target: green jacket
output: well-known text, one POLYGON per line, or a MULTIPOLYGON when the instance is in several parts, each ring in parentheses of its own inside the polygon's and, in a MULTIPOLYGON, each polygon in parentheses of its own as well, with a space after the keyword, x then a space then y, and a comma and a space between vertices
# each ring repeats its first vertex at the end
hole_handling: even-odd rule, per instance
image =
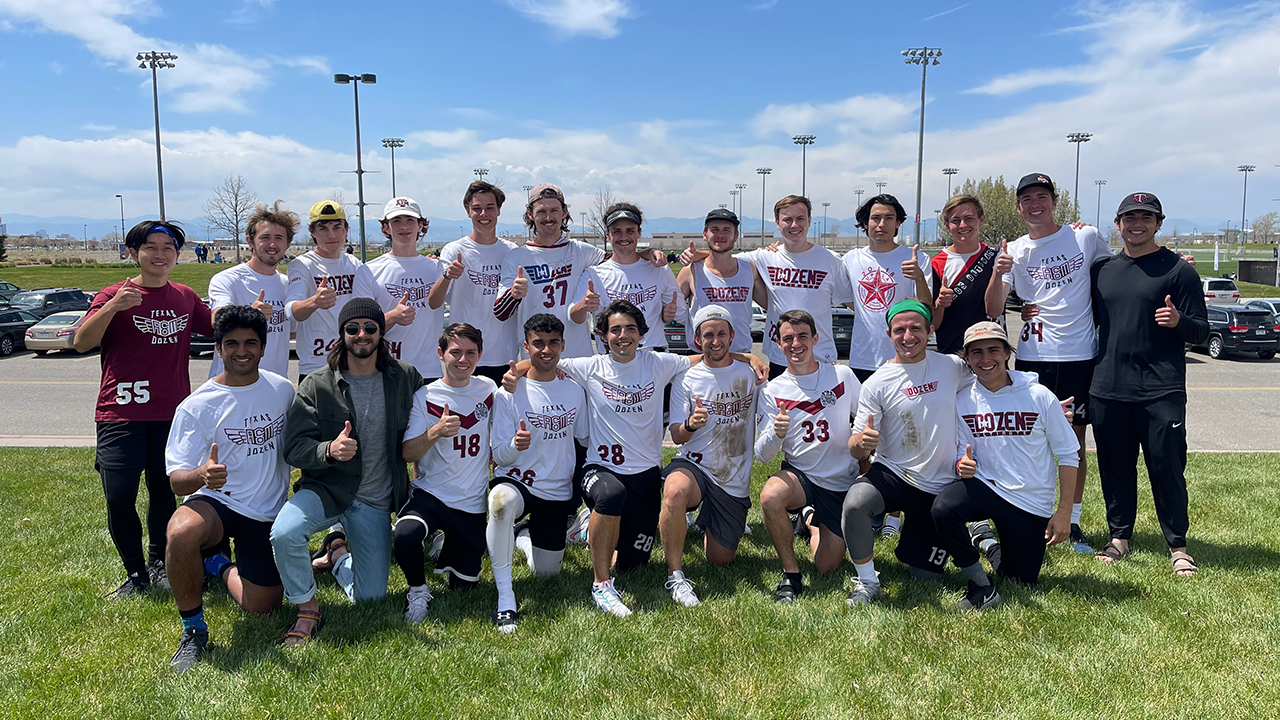
MULTIPOLYGON (((327 367, 306 376, 298 387, 288 414, 284 444, 286 462, 301 470, 301 478, 294 486, 295 492, 305 488, 314 492, 321 498, 327 516, 339 516, 352 504, 360 484, 362 455, 360 449, 350 461, 342 462, 329 460, 326 456, 329 443, 341 433, 347 421, 352 423, 352 437, 361 442, 349 386, 340 371, 327 367)), ((388 462, 392 472, 392 499, 394 508, 399 508, 407 500, 409 477, 402 455, 403 434, 407 428, 414 394, 424 383, 418 371, 408 363, 395 361, 383 372, 386 415, 386 437, 388 462)))

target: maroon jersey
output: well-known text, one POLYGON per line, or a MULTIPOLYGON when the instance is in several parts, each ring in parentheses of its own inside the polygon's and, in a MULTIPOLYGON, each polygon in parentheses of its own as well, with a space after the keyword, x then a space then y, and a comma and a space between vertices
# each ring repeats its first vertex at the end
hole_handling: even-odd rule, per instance
MULTIPOLYGON (((104 333, 100 344, 102 377, 95 418, 99 422, 124 421, 171 421, 176 407, 191 392, 188 365, 192 332, 212 336, 212 313, 192 289, 184 285, 170 282, 163 287, 149 288, 134 285, 142 294, 142 304, 116 313, 104 333)), ((119 283, 103 289, 91 304, 87 317, 93 317, 124 284, 119 283)))

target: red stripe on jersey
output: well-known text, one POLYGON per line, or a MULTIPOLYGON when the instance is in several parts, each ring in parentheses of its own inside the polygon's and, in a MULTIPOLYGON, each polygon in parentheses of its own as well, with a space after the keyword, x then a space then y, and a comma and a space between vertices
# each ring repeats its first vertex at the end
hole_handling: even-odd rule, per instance
MULTIPOLYGON (((487 412, 483 413, 483 417, 478 417, 475 409, 469 415, 462 415, 458 413, 451 408, 450 413, 460 418, 460 425, 462 429, 470 429, 479 422, 486 420, 492 407, 493 399, 493 394, 489 394, 481 404, 485 407, 487 412)), ((427 401, 426 405, 428 413, 435 417, 441 417, 443 414, 443 406, 427 401)))
MULTIPOLYGON (((781 411, 788 412, 793 409, 798 409, 810 415, 816 415, 823 411, 824 407, 820 398, 815 400, 790 400, 778 398, 776 402, 781 411)), ((845 387, 842 381, 830 391, 837 398, 842 397, 845 391, 845 387)))

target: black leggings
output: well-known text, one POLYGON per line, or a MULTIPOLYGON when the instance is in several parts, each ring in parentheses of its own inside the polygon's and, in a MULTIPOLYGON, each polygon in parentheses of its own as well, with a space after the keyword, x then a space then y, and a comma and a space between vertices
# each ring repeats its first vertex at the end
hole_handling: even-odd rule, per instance
MULTIPOLYGON (((142 547, 142 527, 136 506, 141 477, 144 471, 139 469, 104 469, 100 473, 106 500, 109 532, 127 572, 131 574, 144 572, 146 563, 142 547)), ((164 465, 147 467, 145 473, 148 498, 147 513, 148 552, 151 560, 163 560, 165 556, 167 526, 177 506, 164 465)))

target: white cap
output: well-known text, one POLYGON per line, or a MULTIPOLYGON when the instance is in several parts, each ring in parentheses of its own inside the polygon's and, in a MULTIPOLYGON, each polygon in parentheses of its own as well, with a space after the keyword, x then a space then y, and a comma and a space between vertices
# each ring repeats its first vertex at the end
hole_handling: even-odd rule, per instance
POLYGON ((728 310, 722 306, 715 304, 711 304, 701 307, 694 316, 692 322, 694 335, 697 335, 701 324, 706 321, 719 319, 728 322, 732 329, 732 319, 728 310))
POLYGON ((384 207, 383 220, 389 220, 395 217, 405 215, 423 219, 420 207, 415 201, 407 197, 396 197, 388 201, 384 207))

